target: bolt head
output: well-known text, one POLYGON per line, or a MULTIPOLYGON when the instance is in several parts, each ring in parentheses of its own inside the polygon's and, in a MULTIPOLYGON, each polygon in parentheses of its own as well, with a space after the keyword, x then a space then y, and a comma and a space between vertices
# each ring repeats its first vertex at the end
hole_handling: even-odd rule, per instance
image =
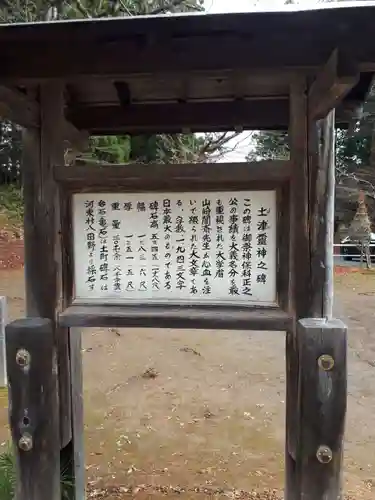
POLYGON ((333 369, 335 362, 332 356, 326 354, 322 354, 318 359, 318 365, 321 369, 325 371, 329 371, 333 369))
POLYGON ((319 462, 323 464, 327 464, 332 461, 333 455, 332 450, 327 446, 325 445, 320 445, 316 453, 316 456, 319 462))
POLYGON ((16 360, 17 364, 23 368, 27 368, 30 364, 31 360, 31 356, 29 352, 25 349, 19 349, 16 354, 16 360))
POLYGON ((24 433, 19 440, 18 445, 21 450, 26 452, 30 451, 33 447, 33 440, 31 435, 24 433))

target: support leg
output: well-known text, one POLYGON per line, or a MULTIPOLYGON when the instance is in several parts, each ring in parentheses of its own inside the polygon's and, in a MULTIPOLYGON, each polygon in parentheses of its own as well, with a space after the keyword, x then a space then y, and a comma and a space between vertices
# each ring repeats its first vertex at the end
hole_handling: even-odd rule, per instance
POLYGON ((298 380, 298 354, 296 346, 296 339, 294 331, 288 331, 286 337, 286 435, 285 458, 285 500, 298 500, 298 474, 296 458, 297 442, 297 420, 298 401, 297 403, 298 388, 297 384, 298 380))
POLYGON ((15 500, 61 500, 60 483, 60 448, 57 361, 53 333, 53 322, 47 319, 35 318, 28 318, 10 323, 6 328, 7 370, 10 389, 9 394, 9 418, 16 464, 16 485, 15 500))
POLYGON ((337 500, 341 498, 341 474, 347 391, 346 352, 346 327, 339 319, 326 320, 320 319, 304 319, 299 321, 297 327, 297 334, 299 349, 299 386, 298 390, 299 416, 298 428, 299 432, 297 455, 301 469, 300 487, 299 498, 306 500, 337 500))

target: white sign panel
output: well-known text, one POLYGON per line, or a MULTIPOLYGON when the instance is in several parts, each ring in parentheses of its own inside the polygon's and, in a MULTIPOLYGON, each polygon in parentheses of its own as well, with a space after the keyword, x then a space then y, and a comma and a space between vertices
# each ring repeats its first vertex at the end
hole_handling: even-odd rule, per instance
POLYGON ((75 273, 75 302, 134 303, 244 304, 268 305, 276 303, 276 191, 234 191, 230 192, 146 193, 126 193, 74 194, 73 199, 74 260, 75 273))

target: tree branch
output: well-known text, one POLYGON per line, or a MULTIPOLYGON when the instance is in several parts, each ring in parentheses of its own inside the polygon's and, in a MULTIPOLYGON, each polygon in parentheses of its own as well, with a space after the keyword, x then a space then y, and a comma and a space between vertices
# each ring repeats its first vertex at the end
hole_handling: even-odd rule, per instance
MULTIPOLYGON (((354 180, 358 185, 361 184, 367 187, 366 191, 366 195, 367 195, 375 200, 375 186, 372 182, 362 178, 351 172, 349 172, 343 167, 336 166, 336 171, 344 178, 354 180)), ((338 188, 341 188, 350 191, 354 192, 359 190, 359 187, 355 188, 352 188, 338 184, 338 188)))

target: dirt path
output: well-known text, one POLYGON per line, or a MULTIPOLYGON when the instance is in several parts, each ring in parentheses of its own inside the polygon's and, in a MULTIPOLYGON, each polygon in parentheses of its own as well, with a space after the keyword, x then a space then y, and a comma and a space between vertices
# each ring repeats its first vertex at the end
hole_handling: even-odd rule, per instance
MULTIPOLYGON (((131 329, 127 330, 85 330, 83 339, 84 378, 85 382, 87 475, 90 482, 102 484, 148 485, 145 492, 140 489, 137 498, 162 498, 167 490, 174 498, 178 492, 168 489, 169 485, 191 488, 181 498, 225 498, 219 494, 194 493, 194 487, 207 488, 209 492, 232 488, 247 490, 267 487, 281 490, 283 482, 284 416, 285 408, 284 337, 282 333, 176 330, 131 329)), ((349 344, 349 389, 345 468, 346 491, 366 500, 375 497, 375 383, 375 315, 373 306, 375 298, 375 276, 350 275, 337 278, 337 316, 342 317, 345 312, 350 327, 349 344)), ((0 293, 9 296, 10 318, 23 315, 23 277, 21 271, 0 271, 0 293)), ((0 420, 6 424, 5 398, 0 399, 0 420)), ((0 432, 0 439, 6 440, 5 427, 0 432)))

